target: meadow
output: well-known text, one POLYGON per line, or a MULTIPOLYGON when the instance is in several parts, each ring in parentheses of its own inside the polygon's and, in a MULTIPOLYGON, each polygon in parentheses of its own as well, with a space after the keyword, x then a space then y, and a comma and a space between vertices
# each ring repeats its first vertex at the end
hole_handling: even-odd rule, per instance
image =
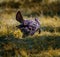
POLYGON ((6 0, 2 2, 1 2, 2 0, 0 2, 0 57, 60 57, 60 2, 57 0, 53 2, 50 2, 54 0, 26 0, 28 1, 24 0, 15 0, 11 1, 13 0, 9 1, 11 0, 6 0), (23 36, 22 38, 23 34, 20 29, 19 30, 16 26, 20 24, 20 23, 16 21, 16 14, 18 10, 20 10, 22 14, 24 19, 29 19, 27 20, 31 19, 35 19, 37 17, 39 19, 41 26, 41 32, 39 35, 37 31, 33 36, 28 35, 30 36, 28 36, 23 38, 23 36))
MULTIPOLYGON (((0 17, 0 45, 1 43, 0 48, 0 56, 3 57, 21 57, 19 56, 24 57, 60 57, 60 17, 58 16, 51 17, 49 16, 43 16, 45 15, 38 16, 39 21, 40 19, 41 28, 41 32, 39 35, 37 31, 33 36, 29 36, 24 38, 22 37, 23 33, 20 31, 21 30, 15 27, 21 23, 17 22, 15 18, 16 12, 13 13, 8 14, 10 13, 2 13, 0 17)), ((31 17, 23 16, 25 20, 26 19, 33 19, 36 17, 31 17)))

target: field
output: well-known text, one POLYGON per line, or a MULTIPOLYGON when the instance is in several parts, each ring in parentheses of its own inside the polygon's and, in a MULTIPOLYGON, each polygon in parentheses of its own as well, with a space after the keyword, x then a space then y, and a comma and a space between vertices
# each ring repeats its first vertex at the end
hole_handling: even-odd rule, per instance
MULTIPOLYGON (((0 25, 0 45, 1 43, 0 48, 0 56, 7 57, 5 56, 9 57, 10 54, 10 57, 13 56, 20 57, 18 56, 27 57, 60 57, 60 24, 59 26, 60 22, 60 17, 56 16, 53 17, 47 16, 48 17, 44 16, 38 16, 39 21, 40 19, 41 27, 41 32, 39 35, 37 31, 33 36, 29 36, 24 38, 22 38, 23 33, 17 28, 15 27, 20 24, 20 23, 16 21, 15 17, 16 13, 15 15, 16 12, 11 14, 6 13, 4 14, 5 13, 1 14, 0 18, 1 17, 0 21, 1 19, 0 23, 1 27, 0 25)), ((29 19, 33 18, 34 20, 34 17, 28 17, 24 16, 23 15, 24 19, 29 19)))
POLYGON ((19 0, 17 3, 15 0, 13 1, 5 0, 5 2, 0 2, 0 57, 60 57, 60 6, 57 5, 60 5, 60 2, 59 1, 51 3, 46 2, 49 1, 47 0, 44 2, 46 3, 41 4, 43 3, 40 2, 44 0, 30 0, 32 1, 28 0, 27 2, 24 2, 25 1, 27 0, 23 0, 23 2, 22 1, 22 0, 21 1, 19 0), (41 25, 41 32, 39 35, 37 31, 33 36, 28 36, 23 38, 23 36, 22 38, 23 34, 20 29, 19 30, 16 26, 20 24, 20 23, 16 21, 16 14, 18 10, 20 10, 22 14, 24 19, 29 19, 27 20, 31 19, 35 19, 36 16, 39 20, 41 25), (29 4, 29 5, 26 4, 30 3, 29 4), (43 14, 42 12, 43 10, 43 14))

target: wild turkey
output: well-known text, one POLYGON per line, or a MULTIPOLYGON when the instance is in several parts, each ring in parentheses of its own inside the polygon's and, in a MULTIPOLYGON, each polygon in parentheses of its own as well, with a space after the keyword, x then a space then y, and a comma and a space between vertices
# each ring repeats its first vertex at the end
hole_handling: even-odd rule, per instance
POLYGON ((33 20, 24 20, 22 16, 20 11, 18 11, 16 15, 16 20, 21 23, 21 24, 17 26, 23 33, 25 35, 23 36, 34 35, 34 34, 37 30, 40 34, 41 31, 40 28, 40 24, 38 19, 36 18, 33 20))

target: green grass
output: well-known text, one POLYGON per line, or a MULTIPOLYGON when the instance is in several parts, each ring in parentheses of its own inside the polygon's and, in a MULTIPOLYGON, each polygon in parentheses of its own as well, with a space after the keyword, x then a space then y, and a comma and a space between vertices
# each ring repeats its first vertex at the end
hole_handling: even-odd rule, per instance
POLYGON ((51 57, 56 56, 54 57, 60 56, 60 36, 37 36, 33 38, 29 37, 31 38, 19 39, 12 38, 8 37, 7 39, 4 35, 4 37, 0 37, 0 56, 6 56, 4 57, 9 56, 8 54, 10 54, 11 57, 12 56, 16 56, 20 55, 21 56, 26 56, 24 57, 28 56, 26 57, 32 56, 30 57, 35 56, 39 56, 43 57, 43 56, 47 56, 47 57, 51 55, 51 57), (43 54, 44 54, 45 55, 43 55, 43 54))
POLYGON ((43 0, 30 0, 32 1, 28 0, 27 1, 25 0, 20 0, 16 2, 17 1, 9 1, 5 0, 7 1, 0 2, 0 57, 60 57, 60 16, 59 18, 60 14, 60 6, 59 8, 60 3, 59 1, 55 2, 51 2, 51 3, 46 0, 43 4, 42 1, 43 0), (16 21, 16 14, 18 10, 20 10, 22 14, 24 19, 29 19, 27 20, 31 19, 35 19, 33 18, 38 17, 39 21, 40 19, 41 26, 41 30, 42 30, 40 34, 39 35, 37 31, 33 36, 28 36, 24 38, 23 37, 22 38, 23 34, 18 28, 15 27, 20 24, 20 23, 16 21), (41 11, 43 11, 43 15, 42 13, 41 11), (30 17, 31 16, 33 17, 30 17))
MULTIPOLYGON (((6 13, 2 13, 0 17, 1 17, 0 21, 1 19, 0 23, 1 27, 0 25, 0 56, 3 57, 10 57, 8 56, 13 57, 11 56, 16 57, 20 56, 23 57, 38 57, 36 56, 43 57, 60 57, 60 17, 56 16, 53 17, 53 18, 49 16, 45 17, 46 16, 40 17, 41 16, 38 17, 41 23, 41 28, 42 30, 40 34, 39 35, 37 31, 33 36, 29 36, 24 38, 22 38, 23 34, 18 28, 15 27, 20 24, 19 23, 19 22, 16 21, 15 17, 15 13, 9 13, 11 14, 6 13)), ((31 19, 31 17, 29 18, 25 16, 24 17, 24 18, 29 19, 31 19)))

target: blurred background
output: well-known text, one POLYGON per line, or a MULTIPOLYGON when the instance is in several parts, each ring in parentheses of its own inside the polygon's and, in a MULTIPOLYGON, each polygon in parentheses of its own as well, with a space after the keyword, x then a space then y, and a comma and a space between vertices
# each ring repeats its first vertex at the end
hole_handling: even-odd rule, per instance
POLYGON ((6 32, 8 28, 13 31, 14 28, 16 31, 16 25, 20 24, 15 20, 16 18, 16 14, 18 10, 20 10, 24 19, 35 19, 33 18, 38 17, 41 23, 41 24, 42 31, 46 32, 44 31, 49 32, 47 31, 51 32, 55 32, 53 33, 58 32, 59 34, 60 30, 60 0, 1 0, 0 3, 0 35, 2 30, 3 31, 2 34, 4 34, 3 32, 5 31, 5 35, 6 33, 9 34, 6 32))
POLYGON ((30 16, 30 14, 35 15, 40 15, 42 11, 43 16, 44 15, 48 15, 52 16, 57 15, 59 16, 60 14, 59 9, 60 11, 60 0, 27 0, 29 1, 25 0, 1 0, 0 3, 0 10, 1 8, 0 12, 10 12, 8 13, 16 12, 18 9, 21 10, 24 15, 26 15, 30 16))
POLYGON ((36 56, 43 57, 60 57, 60 0, 0 0, 0 45, 1 43, 0 48, 0 56, 5 57, 9 57, 10 54, 10 57, 14 56, 17 57, 21 57, 19 56, 24 57, 22 56, 29 57, 35 57, 33 56, 38 57, 36 56), (40 20, 41 26, 41 32, 39 35, 37 31, 33 36, 29 36, 24 38, 22 38, 23 33, 17 28, 15 27, 20 24, 20 23, 16 21, 16 14, 18 10, 20 10, 24 19, 34 19, 36 17, 40 20), (19 41, 17 40, 15 39, 19 39, 19 41), (5 38, 6 40, 6 41, 4 40, 5 38), (12 42, 13 41, 15 42, 12 42), (17 43, 18 42, 20 43, 17 43), (36 54, 38 55, 35 55, 36 54))

